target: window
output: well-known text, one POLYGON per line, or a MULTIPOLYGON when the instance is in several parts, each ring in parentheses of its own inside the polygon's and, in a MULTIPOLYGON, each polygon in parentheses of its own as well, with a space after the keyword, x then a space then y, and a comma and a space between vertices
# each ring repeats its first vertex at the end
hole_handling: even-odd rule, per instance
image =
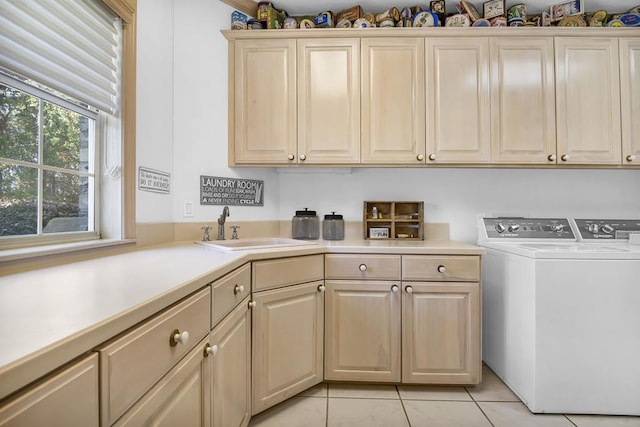
MULTIPOLYGON (((0 52, 0 248, 57 242, 64 242, 99 238, 101 234, 101 205, 113 212, 113 204, 117 204, 121 215, 122 181, 116 185, 108 180, 119 180, 121 139, 120 134, 121 66, 122 24, 116 15, 99 0, 72 2, 60 0, 9 0, 0 2, 0 38, 4 47, 0 52)), ((109 221, 112 229, 107 231, 108 237, 122 237, 122 224, 109 221)))

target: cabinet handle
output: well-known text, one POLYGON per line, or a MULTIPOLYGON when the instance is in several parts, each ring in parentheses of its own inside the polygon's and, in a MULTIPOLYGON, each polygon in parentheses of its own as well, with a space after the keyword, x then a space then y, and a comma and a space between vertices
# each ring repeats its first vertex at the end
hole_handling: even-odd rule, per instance
POLYGON ((360 264, 358 268, 359 268, 360 271, 364 272, 368 269, 367 268, 366 264, 360 264))
POLYGON ((216 345, 211 346, 211 345, 207 343, 204 350, 204 356, 206 357, 210 356, 208 355, 214 356, 216 355, 218 350, 218 346, 216 345))
POLYGON ((296 157, 292 154, 290 154, 287 156, 288 160, 293 161, 295 158, 296 157))
POLYGON ((186 345, 189 339, 189 335, 188 331, 183 331, 182 333, 177 329, 172 332, 170 339, 170 344, 172 347, 177 346, 178 343, 185 345, 186 345))
POLYGON ((400 288, 396 285, 394 285, 391 287, 391 291, 394 293, 397 293, 399 289, 400 288))
POLYGON ((301 161, 305 161, 306 160, 306 156, 305 154, 301 154, 299 157, 299 158, 301 161))
POLYGON ((251 308, 255 308, 256 304, 256 302, 254 301, 249 301, 248 306, 251 310, 251 308))
POLYGON ((570 156, 566 154, 565 154, 561 156, 561 160, 564 161, 568 161, 570 158, 570 156))
POLYGON ((440 265, 437 267, 437 271, 440 273, 445 273, 446 271, 446 269, 444 265, 440 265))
POLYGON ((422 154, 418 154, 416 158, 417 158, 418 161, 420 161, 424 160, 424 155, 422 154))
POLYGON ((436 159, 436 155, 432 153, 433 154, 430 154, 428 158, 430 159, 428 160, 435 161, 436 159))
POLYGON ((413 288, 411 286, 407 286, 406 285, 405 290, 407 293, 411 293, 413 292, 413 288))
POLYGON ((548 155, 548 161, 552 162, 556 161, 556 157, 557 158, 555 154, 552 154, 548 155))
POLYGON ((240 285, 236 284, 234 288, 234 294, 237 295, 244 292, 245 288, 244 285, 240 285))
POLYGON ((319 285, 317 288, 318 292, 324 292, 326 288, 325 285, 319 285))
POLYGON ((629 155, 625 157, 628 162, 632 162, 636 160, 636 156, 634 155, 629 155))

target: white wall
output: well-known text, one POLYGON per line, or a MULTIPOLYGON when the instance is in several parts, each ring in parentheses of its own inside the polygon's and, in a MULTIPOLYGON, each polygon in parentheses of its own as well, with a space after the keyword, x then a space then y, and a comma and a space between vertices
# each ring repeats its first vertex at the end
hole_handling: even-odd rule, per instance
POLYGON ((457 169, 380 168, 279 171, 273 169, 227 168, 227 43, 219 30, 228 29, 232 9, 216 0, 169 0, 138 0, 140 11, 138 95, 138 164, 154 168, 172 167, 173 191, 171 197, 138 192, 138 222, 173 221, 210 221, 219 215, 221 206, 199 206, 199 175, 206 175, 253 178, 265 180, 265 207, 231 207, 232 218, 238 220, 291 219, 295 210, 307 207, 317 210, 320 215, 334 211, 344 214, 346 220, 361 220, 363 200, 424 200, 427 222, 446 222, 451 224, 451 238, 474 243, 476 234, 475 217, 477 213, 546 216, 640 217, 640 170, 631 170, 457 169), (157 65, 165 66, 170 57, 169 46, 173 46, 173 110, 167 111, 168 94, 156 92, 172 85, 169 71, 156 69, 157 65), (183 200, 193 200, 195 210, 193 218, 183 218, 183 200), (174 13, 173 38, 161 24, 167 22, 169 13, 174 13))

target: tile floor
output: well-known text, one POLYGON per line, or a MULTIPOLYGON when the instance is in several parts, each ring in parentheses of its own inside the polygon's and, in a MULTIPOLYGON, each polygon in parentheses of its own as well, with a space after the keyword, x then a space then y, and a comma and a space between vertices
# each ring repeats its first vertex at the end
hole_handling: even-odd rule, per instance
POLYGON ((476 387, 439 387, 415 386, 320 384, 252 418, 249 427, 420 427, 424 426, 445 427, 577 427, 640 427, 640 417, 572 415, 533 415, 490 369, 483 367, 483 383, 476 387))

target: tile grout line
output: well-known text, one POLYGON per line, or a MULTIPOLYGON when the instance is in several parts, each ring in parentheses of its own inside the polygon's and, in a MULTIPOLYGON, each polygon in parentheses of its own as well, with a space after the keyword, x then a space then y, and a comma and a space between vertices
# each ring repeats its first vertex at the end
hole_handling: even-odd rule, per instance
POLYGON ((489 423, 492 427, 495 427, 494 423, 492 421, 481 407, 474 397, 469 391, 467 388, 468 387, 463 387, 464 389, 468 394, 469 395, 476 406, 481 412, 485 417, 489 423))
POLYGON ((404 404, 404 401, 401 396, 397 385, 395 387, 397 393, 404 413, 406 418, 408 427, 411 427, 411 423, 409 418, 408 415, 406 408, 404 404))

